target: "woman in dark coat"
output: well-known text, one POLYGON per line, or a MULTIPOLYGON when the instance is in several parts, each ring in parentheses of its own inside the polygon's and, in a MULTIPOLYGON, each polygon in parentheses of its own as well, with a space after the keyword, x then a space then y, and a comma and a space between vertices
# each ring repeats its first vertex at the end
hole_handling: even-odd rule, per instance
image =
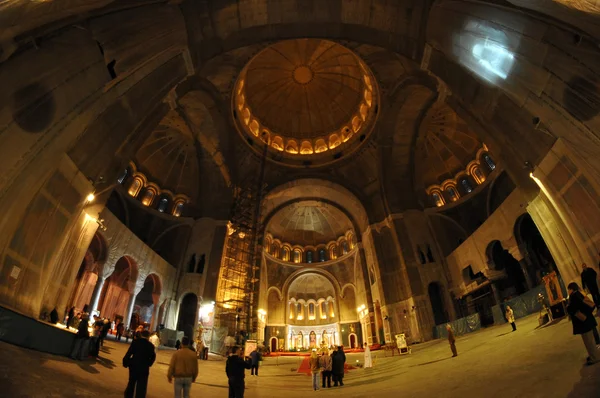
POLYGON ((343 386, 344 366, 346 359, 345 354, 341 345, 336 352, 335 350, 332 355, 332 374, 334 383, 334 387, 339 386, 343 386))

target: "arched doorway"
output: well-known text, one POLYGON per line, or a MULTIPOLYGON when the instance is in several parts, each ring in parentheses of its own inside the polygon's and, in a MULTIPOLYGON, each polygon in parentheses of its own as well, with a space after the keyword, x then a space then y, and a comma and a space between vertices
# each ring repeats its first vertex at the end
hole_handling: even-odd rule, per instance
POLYGON ((76 312, 81 312, 86 304, 91 305, 92 295, 98 280, 98 274, 102 265, 106 259, 106 244, 103 238, 96 232, 90 244, 76 276, 76 280, 70 301, 71 305, 75 307, 76 312))
POLYGON ((496 240, 491 242, 486 250, 490 266, 495 270, 499 271, 504 270, 506 273, 506 278, 498 284, 503 291, 505 297, 519 295, 525 293, 528 289, 526 279, 520 264, 509 252, 510 251, 504 249, 500 241, 496 240))
POLYGON ((157 309, 158 305, 158 301, 161 293, 161 289, 160 280, 156 274, 151 274, 146 277, 142 290, 138 294, 135 299, 131 322, 130 324, 132 328, 136 327, 141 324, 146 328, 150 328, 153 323, 153 318, 154 316, 158 317, 157 309), (138 321, 134 323, 134 317, 138 321))
POLYGON ((124 318, 128 310, 129 301, 138 276, 137 264, 130 258, 126 256, 119 259, 116 264, 113 272, 104 284, 100 298, 98 307, 102 315, 113 320, 127 321, 124 318))
POLYGON ((514 230, 514 234, 517 242, 523 250, 525 256, 524 258, 528 272, 531 277, 532 281, 535 285, 542 283, 542 277, 554 271, 558 273, 558 269, 554 260, 541 234, 528 212, 519 217, 515 223, 514 230))
POLYGON ((270 348, 271 352, 277 352, 278 350, 278 342, 276 337, 271 337, 270 342, 270 348))
POLYGON ((185 336, 192 338, 194 337, 194 330, 196 326, 198 314, 198 297, 192 293, 187 293, 183 298, 180 305, 179 309, 179 313, 177 330, 183 331, 185 336))
POLYGON ((357 338, 356 334, 352 333, 349 336, 349 347, 352 349, 357 348, 357 338))
POLYGON ((447 312, 445 308, 444 301, 440 284, 437 282, 431 282, 428 287, 428 293, 430 301, 432 308, 434 319, 436 325, 440 325, 448 322, 448 317, 447 312))

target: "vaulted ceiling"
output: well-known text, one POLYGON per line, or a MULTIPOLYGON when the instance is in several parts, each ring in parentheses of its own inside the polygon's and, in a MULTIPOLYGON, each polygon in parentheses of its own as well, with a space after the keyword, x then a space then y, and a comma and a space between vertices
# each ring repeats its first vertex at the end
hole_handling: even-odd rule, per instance
MULTIPOLYGON (((359 135, 356 148, 337 148, 328 141, 318 161, 309 157, 290 165, 282 154, 269 151, 264 174, 269 189, 294 179, 309 178, 326 180, 344 186, 362 202, 371 220, 380 220, 390 213, 424 207, 423 187, 451 175, 468 161, 476 146, 484 142, 496 153, 514 159, 516 164, 540 159, 554 140, 531 133, 530 114, 534 105, 526 102, 530 93, 540 96, 550 78, 544 55, 552 54, 545 43, 568 33, 544 30, 540 21, 531 22, 533 36, 522 35, 526 20, 510 26, 492 21, 492 10, 508 21, 515 6, 536 10, 571 23, 580 22, 581 29, 593 36, 600 36, 598 26, 590 16, 560 0, 545 8, 537 0, 519 0, 472 2, 468 0, 331 1, 229 0, 193 1, 120 0, 69 0, 61 2, 14 1, 1 3, 0 62, 36 38, 68 26, 89 32, 101 47, 106 64, 115 59, 114 70, 119 77, 136 73, 161 56, 173 65, 169 71, 183 69, 188 73, 187 79, 167 82, 160 90, 171 94, 153 100, 166 102, 171 110, 152 117, 163 120, 134 150, 134 160, 167 189, 187 191, 194 198, 201 214, 227 211, 233 186, 241 184, 260 169, 260 141, 247 140, 236 123, 235 93, 242 74, 248 81, 246 100, 256 118, 282 137, 289 135, 308 140, 336 129, 360 104, 364 82, 357 79, 363 64, 372 73, 379 102, 372 108, 375 122, 371 134, 359 135), (508 43, 520 75, 509 85, 489 85, 474 77, 473 62, 460 59, 470 50, 464 44, 475 36, 467 30, 482 25, 492 33, 522 40, 521 49, 516 39, 508 43), (285 83, 277 91, 270 88, 285 78, 285 83), (109 30, 101 18, 113 21, 109 30), (483 118, 494 123, 482 125, 483 118)), ((134 115, 134 101, 119 108, 122 115, 134 115)), ((562 101, 562 91, 545 93, 556 102, 562 101)), ((135 101, 147 101, 140 88, 135 101)), ((556 75, 569 75, 564 71, 552 71, 556 75)))

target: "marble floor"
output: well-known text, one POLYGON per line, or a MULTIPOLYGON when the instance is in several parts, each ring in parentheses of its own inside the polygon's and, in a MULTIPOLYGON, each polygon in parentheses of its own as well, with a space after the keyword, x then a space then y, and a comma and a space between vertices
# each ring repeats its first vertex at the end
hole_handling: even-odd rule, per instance
MULTIPOLYGON (((413 346, 412 355, 383 358, 383 352, 374 352, 374 369, 353 369, 346 377, 344 387, 312 392, 310 377, 296 372, 299 362, 297 358, 265 359, 258 377, 247 376, 246 398, 277 397, 305 397, 310 394, 333 397, 342 393, 344 397, 391 397, 448 398, 461 397, 594 398, 600 397, 600 365, 583 366, 586 354, 580 337, 571 335, 571 324, 566 320, 546 328, 537 328, 536 316, 517 320, 518 331, 511 334, 509 325, 489 328, 457 339, 458 357, 452 359, 447 341, 435 341, 413 346)), ((121 397, 127 381, 127 370, 121 366, 121 359, 128 346, 109 340, 103 349, 100 360, 79 362, 0 343, 0 397, 121 397)), ((227 382, 224 371, 225 361, 216 356, 200 363, 200 374, 192 389, 191 397, 227 397, 227 382)), ((166 380, 167 366, 173 350, 160 350, 156 363, 151 369, 148 397, 155 398, 173 396, 172 387, 166 380)), ((358 354, 349 354, 348 361, 354 363, 362 357, 358 354)))

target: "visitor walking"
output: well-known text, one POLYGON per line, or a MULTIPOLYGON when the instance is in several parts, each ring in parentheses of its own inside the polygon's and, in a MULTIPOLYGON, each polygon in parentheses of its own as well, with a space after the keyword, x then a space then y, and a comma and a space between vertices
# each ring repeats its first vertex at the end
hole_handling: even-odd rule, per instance
POLYGON ((156 357, 153 345, 148 341, 149 335, 149 331, 144 331, 140 333, 140 337, 133 340, 128 350, 123 359, 123 366, 129 369, 129 379, 127 387, 125 391, 125 398, 133 398, 135 393, 135 398, 145 398, 146 394, 149 374, 149 369, 155 361, 156 357))
POLYGON ((373 367, 371 354, 370 349, 367 343, 364 343, 364 368, 371 368, 373 367))
POLYGON ((258 352, 256 347, 250 354, 251 364, 252 365, 251 370, 251 375, 258 376, 259 363, 260 359, 260 355, 258 352))
POLYGON ((593 331, 597 324, 593 314, 594 303, 587 297, 581 293, 578 285, 574 281, 568 285, 569 303, 567 309, 572 321, 573 327, 573 335, 580 334, 589 356, 586 361, 589 366, 600 361, 600 355, 594 341, 593 331))
POLYGON ((103 346, 104 341, 106 338, 111 328, 111 323, 110 319, 106 318, 103 322, 102 329, 100 337, 100 346, 103 346))
POLYGON ((226 364, 226 373, 228 378, 229 390, 229 398, 244 398, 245 382, 245 369, 250 369, 252 365, 249 361, 246 361, 238 355, 239 347, 235 346, 231 348, 231 354, 228 358, 226 364))
POLYGON ((450 324, 447 324, 446 327, 447 332, 448 336, 448 339, 452 353, 453 354, 452 357, 456 357, 457 355, 457 350, 455 344, 455 337, 450 324))
POLYGON ((591 295, 596 307, 600 308, 600 292, 598 287, 597 278, 597 274, 595 270, 589 267, 583 262, 582 267, 583 270, 581 274, 582 286, 583 289, 587 289, 591 295))
POLYGON ((338 386, 343 386, 344 368, 346 358, 345 354, 343 350, 343 346, 339 346, 332 356, 332 372, 334 387, 338 386))
POLYGON ((310 355, 309 362, 312 378, 312 384, 314 391, 320 390, 319 389, 319 381, 318 383, 320 369, 319 360, 319 358, 315 348, 313 348, 310 355))
MULTIPOLYGON (((169 383, 172 383, 173 378, 175 379, 174 390, 175 398, 189 398, 191 386, 198 376, 198 360, 194 351, 183 349, 177 351, 172 355, 167 375, 169 383)), ((182 337, 182 346, 189 346, 190 340, 186 337, 182 337)))
POLYGON ((321 356, 319 359, 319 364, 321 369, 322 381, 322 388, 331 388, 332 364, 332 359, 327 348, 324 348, 321 356))
POLYGON ((117 324, 116 331, 116 337, 117 341, 120 341, 122 336, 123 336, 124 330, 124 325, 122 321, 121 321, 117 324))
POLYGON ((516 326, 515 322, 514 313, 510 306, 507 305, 505 314, 507 321, 511 324, 513 333, 517 329, 516 326))

